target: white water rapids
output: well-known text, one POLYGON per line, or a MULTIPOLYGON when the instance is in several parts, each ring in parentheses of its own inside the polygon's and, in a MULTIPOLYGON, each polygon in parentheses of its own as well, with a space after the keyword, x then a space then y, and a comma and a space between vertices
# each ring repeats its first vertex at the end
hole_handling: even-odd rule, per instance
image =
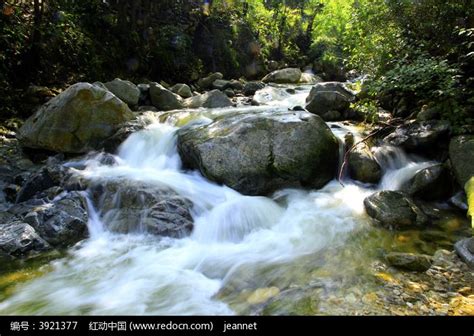
MULTIPOLYGON (((98 181, 113 179, 143 182, 150 185, 166 186, 193 202, 194 230, 189 237, 178 239, 154 237, 145 233, 129 234, 117 234, 106 231, 99 212, 91 211, 89 226, 91 237, 73 248, 67 257, 53 262, 50 271, 43 276, 18 287, 13 295, 0 304, 0 314, 135 314, 172 315, 177 314, 194 315, 235 314, 232 309, 214 296, 239 267, 247 265, 263 265, 278 262, 288 262, 297 257, 323 250, 328 247, 342 246, 349 235, 360 227, 368 223, 362 201, 375 190, 348 181, 344 188, 335 180, 319 191, 281 190, 271 198, 244 196, 229 188, 209 182, 198 173, 183 171, 176 146, 176 126, 156 122, 146 129, 130 136, 122 145, 118 154, 119 164, 115 166, 106 166, 92 160, 81 174, 98 181)), ((377 155, 386 173, 380 188, 396 189, 419 169, 428 166, 427 162, 415 162, 398 150, 382 148, 377 155)), ((337 133, 340 138, 348 130, 342 127, 337 133)))

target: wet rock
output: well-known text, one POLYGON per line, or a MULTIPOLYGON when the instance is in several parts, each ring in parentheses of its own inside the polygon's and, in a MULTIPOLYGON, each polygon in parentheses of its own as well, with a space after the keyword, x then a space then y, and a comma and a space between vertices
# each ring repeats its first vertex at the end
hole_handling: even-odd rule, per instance
POLYGON ((140 91, 136 85, 129 81, 117 78, 112 81, 108 82, 104 84, 107 89, 120 99, 126 103, 130 106, 135 106, 138 104, 140 96, 140 91))
POLYGON ((431 267, 433 261, 432 257, 426 255, 410 253, 402 253, 392 252, 387 254, 385 258, 390 265, 398 268, 410 271, 423 272, 427 270, 431 267))
POLYGON ((349 167, 349 171, 350 177, 356 180, 360 181, 364 183, 368 183, 377 184, 381 180, 382 174, 381 168, 370 151, 370 149, 364 144, 359 144, 356 148, 352 150, 348 157, 349 167))
POLYGON ((396 229, 404 229, 428 225, 429 219, 421 209, 414 201, 411 197, 402 192, 394 191, 380 191, 368 197, 364 201, 364 205, 368 215, 385 227, 396 229))
POLYGON ((350 111, 350 104, 354 101, 355 97, 351 91, 347 89, 343 83, 335 82, 329 82, 325 83, 321 83, 314 86, 306 100, 307 103, 306 108, 309 112, 319 115, 326 121, 330 121, 346 119, 353 114, 350 111))
POLYGON ((338 144, 336 138, 321 118, 306 112, 282 112, 265 115, 248 113, 244 115, 225 116, 208 125, 184 128, 178 131, 178 149, 185 166, 200 170, 203 175, 212 180, 226 185, 247 195, 264 195, 284 186, 304 186, 320 188, 334 177, 338 160, 338 144))
POLYGON ((435 150, 439 152, 440 148, 446 144, 450 133, 450 126, 449 122, 436 120, 420 122, 417 121, 408 123, 401 126, 397 127, 395 131, 384 138, 385 141, 394 146, 400 146, 409 151, 427 153, 435 150))
POLYGON ((43 149, 56 152, 73 153, 84 153, 97 148, 101 141, 109 137, 118 129, 119 125, 133 118, 133 114, 125 103, 109 92, 85 82, 73 85, 41 107, 33 116, 29 118, 19 130, 17 135, 21 145, 25 147, 43 149))
POLYGON ((429 201, 444 199, 448 198, 452 193, 452 180, 448 169, 443 164, 439 164, 421 170, 415 174, 415 175, 403 188, 407 193, 417 198, 429 201))
POLYGON ((251 82, 249 82, 245 83, 242 90, 244 95, 247 96, 251 96, 255 94, 256 92, 257 91, 263 89, 265 86, 265 84, 261 82, 255 81, 251 82))
POLYGON ((309 73, 305 73, 302 73, 299 83, 304 84, 315 84, 323 82, 323 81, 319 76, 309 73))
POLYGON ((184 106, 188 108, 198 108, 202 107, 207 108, 219 108, 228 107, 232 106, 232 102, 229 99, 226 94, 218 90, 213 90, 200 95, 189 98, 184 101, 184 106))
POLYGON ((453 169, 453 171, 457 181, 461 187, 464 187, 465 185, 472 176, 474 176, 474 160, 472 159, 474 156, 474 135, 463 135, 461 136, 453 137, 449 145, 449 156, 453 169))
POLYGON ((197 84, 202 90, 212 89, 212 86, 215 81, 218 80, 222 79, 223 77, 222 73, 218 72, 214 73, 213 73, 208 76, 204 78, 199 79, 197 84))
POLYGON ((150 95, 152 104, 161 111, 166 111, 183 108, 182 99, 180 96, 170 91, 160 84, 156 83, 150 83, 150 95))
POLYGON ((150 95, 149 90, 150 92, 150 85, 148 84, 138 84, 137 87, 138 88, 140 92, 139 103, 141 105, 151 105, 150 95))
POLYGON ((109 230, 120 233, 139 232, 145 232, 160 236, 181 237, 188 235, 192 231, 193 225, 193 221, 190 212, 192 205, 190 201, 178 195, 174 192, 170 190, 151 186, 137 182, 121 181, 112 181, 99 185, 93 186, 92 191, 94 202, 97 208, 101 208, 103 222, 107 225, 109 230))
POLYGON ((28 200, 32 198, 36 195, 48 189, 53 187, 62 185, 65 181, 71 174, 67 168, 58 164, 56 165, 50 165, 43 168, 39 171, 31 175, 25 183, 20 190, 16 199, 16 203, 20 203, 28 200))
POLYGON ((176 94, 177 94, 183 98, 189 98, 193 96, 192 90, 191 89, 188 85, 184 84, 176 84, 169 90, 171 91, 176 94))
POLYGON ((88 228, 87 230, 88 217, 86 201, 80 192, 74 191, 57 197, 52 203, 47 203, 41 206, 37 206, 31 207, 30 211, 24 215, 24 221, 31 225, 43 239, 53 246, 58 247, 65 247, 70 246, 88 237, 88 228))
POLYGON ((472 238, 468 238, 458 241, 455 245, 455 250, 459 257, 468 265, 472 268, 474 268, 474 238, 470 237, 472 238))
POLYGON ((295 83, 295 84, 299 82, 302 74, 300 69, 296 68, 284 68, 286 69, 276 70, 274 71, 265 76, 262 80, 262 82, 267 83, 278 83, 282 84, 289 83, 295 83))
POLYGON ((34 228, 25 223, 19 222, 14 222, 7 224, 0 224, 0 254, 2 254, 15 258, 27 257, 36 254, 47 251, 51 249, 50 245, 38 235, 34 228))

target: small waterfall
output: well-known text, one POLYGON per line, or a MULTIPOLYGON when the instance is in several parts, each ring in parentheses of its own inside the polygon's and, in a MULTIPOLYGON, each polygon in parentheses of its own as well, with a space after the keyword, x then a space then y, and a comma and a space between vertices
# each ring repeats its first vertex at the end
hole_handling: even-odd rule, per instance
POLYGON ((414 155, 409 155, 401 148, 388 145, 384 145, 374 149, 374 154, 377 161, 381 166, 383 173, 383 178, 379 185, 379 190, 400 190, 417 172, 434 164, 436 164, 436 162, 424 160, 414 155))

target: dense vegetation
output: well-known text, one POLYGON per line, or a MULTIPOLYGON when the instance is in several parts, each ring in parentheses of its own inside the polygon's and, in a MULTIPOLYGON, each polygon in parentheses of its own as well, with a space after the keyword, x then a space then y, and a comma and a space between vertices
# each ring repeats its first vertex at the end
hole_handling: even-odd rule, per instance
POLYGON ((348 72, 367 75, 366 98, 359 103, 360 107, 369 112, 379 105, 404 118, 421 108, 432 108, 458 126, 472 123, 474 100, 472 93, 474 82, 474 7, 470 0, 416 0, 212 0, 209 9, 203 6, 204 1, 164 0, 107 0, 36 0, 31 1, 0 1, 0 94, 2 98, 1 114, 3 118, 18 114, 28 115, 31 111, 23 107, 23 94, 31 84, 60 88, 78 80, 107 80, 118 77, 140 80, 164 80, 170 82, 192 82, 210 71, 222 71, 226 77, 260 78, 266 71, 287 65, 309 69, 329 80, 344 80, 348 72))

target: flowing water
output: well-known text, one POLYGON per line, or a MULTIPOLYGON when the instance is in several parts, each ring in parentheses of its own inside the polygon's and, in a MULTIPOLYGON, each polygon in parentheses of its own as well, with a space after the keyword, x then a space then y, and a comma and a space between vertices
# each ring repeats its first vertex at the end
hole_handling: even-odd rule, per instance
MULTIPOLYGON (((271 197, 254 197, 244 196, 227 187, 214 184, 195 172, 184 171, 176 147, 176 131, 180 122, 175 118, 167 118, 167 122, 161 123, 157 121, 144 130, 131 135, 122 145, 117 156, 118 165, 111 166, 101 165, 98 160, 88 160, 86 169, 76 172, 97 182, 116 181, 145 183, 146 185, 170 188, 193 203, 194 230, 190 236, 180 239, 155 237, 144 232, 121 234, 109 232, 100 209, 94 209, 90 203, 89 238, 71 249, 66 256, 32 271, 36 276, 26 277, 25 282, 10 291, 7 298, 0 304, 0 314, 146 314, 167 315, 171 314, 300 313, 335 313, 330 307, 324 307, 301 310, 278 304, 259 311, 254 308, 280 293, 291 293, 293 289, 305 298, 315 297, 314 288, 324 288, 335 293, 345 286, 368 286, 367 278, 371 265, 377 257, 376 250, 392 244, 393 234, 373 227, 364 212, 363 202, 376 188, 359 185, 347 179, 344 187, 334 180, 321 190, 311 191, 291 189, 278 191, 271 197), (336 279, 348 280, 337 285, 336 279)), ((417 171, 433 163, 408 156, 396 148, 381 147, 376 154, 386 174, 378 189, 397 189, 417 171)), ((224 111, 201 111, 185 122, 195 119, 205 122, 216 115, 237 112, 228 109, 224 111)), ((289 102, 286 98, 271 104, 282 108, 303 103, 308 91, 289 102)), ((336 134, 341 138, 348 132, 358 132, 353 128, 339 125, 336 134)), ((268 107, 251 108, 256 113, 268 111, 268 107)))

